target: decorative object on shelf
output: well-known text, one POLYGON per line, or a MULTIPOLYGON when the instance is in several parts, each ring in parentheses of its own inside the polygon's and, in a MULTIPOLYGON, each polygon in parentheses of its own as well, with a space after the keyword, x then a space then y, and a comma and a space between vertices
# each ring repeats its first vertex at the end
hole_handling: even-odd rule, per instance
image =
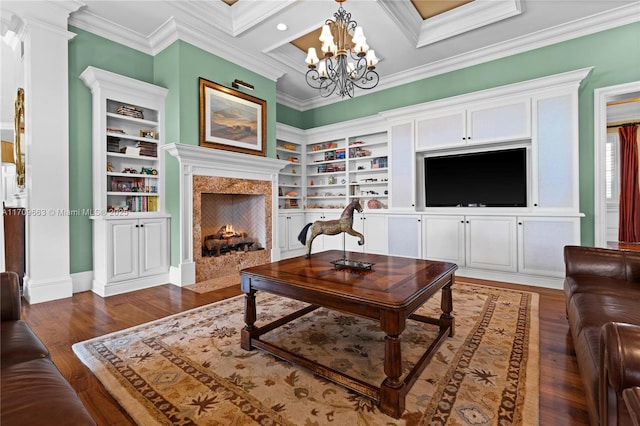
POLYGON ((152 168, 141 167, 141 174, 156 175, 158 174, 157 170, 152 168))
POLYGON ((353 97, 355 88, 370 89, 376 87, 379 81, 379 76, 375 70, 378 60, 373 49, 369 49, 362 29, 355 21, 351 20, 351 14, 345 11, 341 4, 347 0, 336 0, 340 5, 338 10, 334 15, 334 19, 326 19, 319 39, 322 43, 323 60, 319 59, 315 47, 309 48, 306 60, 309 69, 306 74, 307 84, 313 88, 318 89, 322 97, 328 97, 335 93, 342 98, 346 96, 353 97))
POLYGON ((200 95, 199 104, 200 136, 200 146, 263 156, 266 152, 266 101, 204 79, 200 77, 199 82, 200 95))
POLYGON ((157 139, 157 132, 153 130, 140 130, 139 133, 141 137, 153 139, 157 139))
POLYGON ((377 209, 381 208, 381 204, 379 200, 375 199, 370 199, 372 200, 368 200, 367 205, 368 208, 371 209, 377 209))
POLYGON ((353 211, 363 212, 359 199, 354 199, 343 211, 339 219, 323 221, 317 221, 307 224, 300 232, 298 239, 303 245, 306 245, 307 251, 304 257, 309 258, 311 255, 312 242, 317 236, 322 234, 327 235, 335 235, 343 232, 359 238, 358 245, 364 245, 364 235, 358 232, 353 229, 353 211), (306 237, 310 228, 311 234, 309 238, 306 237))
POLYGON ((113 166, 111 162, 107 162, 107 172, 113 172, 113 166))
POLYGON ((22 138, 25 132, 24 124, 25 116, 25 105, 24 88, 18 88, 14 106, 14 129, 15 133, 14 152, 14 158, 16 166, 16 180, 18 187, 21 192, 25 187, 25 156, 22 138))

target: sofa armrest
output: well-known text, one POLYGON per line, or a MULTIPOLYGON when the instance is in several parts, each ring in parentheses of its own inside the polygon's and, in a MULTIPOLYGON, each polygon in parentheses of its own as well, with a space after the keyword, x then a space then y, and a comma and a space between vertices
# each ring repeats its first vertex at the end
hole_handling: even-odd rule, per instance
POLYGON ((623 391, 623 397, 627 406, 629 412, 634 426, 640 426, 640 387, 634 387, 623 391))
POLYGON ((640 385, 640 325, 611 322, 602 326, 600 338, 600 378, 599 383, 600 417, 602 425, 617 424, 618 404, 622 404, 622 393, 625 389, 640 385))
POLYGON ((14 272, 0 272, 0 320, 2 321, 19 320, 21 316, 21 299, 18 275, 14 272))

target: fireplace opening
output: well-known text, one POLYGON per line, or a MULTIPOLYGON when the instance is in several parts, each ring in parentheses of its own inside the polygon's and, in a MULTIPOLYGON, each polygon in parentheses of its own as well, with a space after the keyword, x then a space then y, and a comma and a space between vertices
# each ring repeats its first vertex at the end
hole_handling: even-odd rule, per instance
POLYGON ((266 245, 265 204, 265 195, 240 194, 202 193, 201 197, 202 257, 216 257, 233 253, 250 252, 264 250, 266 245))
POLYGON ((233 251, 238 252, 244 252, 260 250, 264 250, 260 243, 243 231, 237 230, 231 225, 225 225, 220 228, 216 234, 205 236, 202 252, 202 257, 211 256, 219 256, 233 251))

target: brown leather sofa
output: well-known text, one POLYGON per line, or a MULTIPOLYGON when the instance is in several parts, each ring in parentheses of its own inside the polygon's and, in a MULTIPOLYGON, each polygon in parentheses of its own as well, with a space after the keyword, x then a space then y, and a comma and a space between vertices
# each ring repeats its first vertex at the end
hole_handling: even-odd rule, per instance
POLYGON ((75 391, 64 378, 53 362, 47 349, 33 332, 26 322, 20 320, 21 305, 18 276, 12 272, 1 272, 0 277, 0 410, 0 422, 1 426, 24 425, 96 425, 75 391))
POLYGON ((640 252, 576 246, 567 246, 564 251, 566 272, 564 287, 567 304, 567 316, 586 396, 591 425, 633 425, 632 418, 638 415, 631 406, 627 406, 623 397, 623 391, 640 385, 640 252))

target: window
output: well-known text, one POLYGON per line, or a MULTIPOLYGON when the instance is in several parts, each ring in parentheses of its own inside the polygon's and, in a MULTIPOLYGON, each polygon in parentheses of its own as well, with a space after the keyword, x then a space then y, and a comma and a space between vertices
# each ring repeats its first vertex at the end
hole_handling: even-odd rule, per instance
POLYGON ((607 203, 618 203, 619 195, 619 187, 618 183, 619 177, 619 156, 618 152, 619 148, 619 137, 617 133, 609 133, 607 136, 607 141, 605 147, 605 194, 607 203))

